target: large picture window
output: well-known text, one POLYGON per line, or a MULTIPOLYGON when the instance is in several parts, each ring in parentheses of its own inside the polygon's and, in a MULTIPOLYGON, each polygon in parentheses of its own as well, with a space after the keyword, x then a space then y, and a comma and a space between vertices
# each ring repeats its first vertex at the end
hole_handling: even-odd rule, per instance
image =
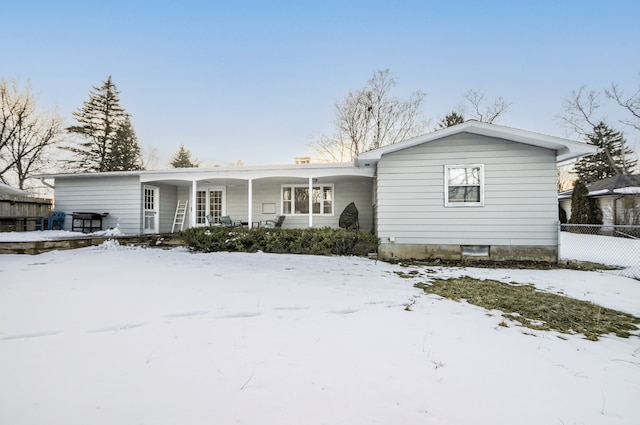
POLYGON ((473 165, 446 165, 444 168, 444 176, 445 186, 444 190, 445 200, 445 206, 482 206, 484 203, 484 186, 483 165, 479 164, 473 165))
MULTIPOLYGON (((284 185, 282 188, 282 213, 286 215, 309 215, 309 185, 284 185)), ((314 185, 312 189, 312 213, 315 215, 333 215, 333 185, 314 185)))

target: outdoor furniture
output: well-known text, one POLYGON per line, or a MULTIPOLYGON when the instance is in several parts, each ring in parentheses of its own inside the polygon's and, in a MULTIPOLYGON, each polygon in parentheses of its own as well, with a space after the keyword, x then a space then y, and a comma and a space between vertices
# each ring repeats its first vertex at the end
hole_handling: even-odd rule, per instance
POLYGON ((229 217, 231 216, 221 216, 219 217, 217 223, 213 215, 210 214, 206 216, 207 220, 208 221, 210 226, 217 226, 234 227, 238 227, 242 224, 240 223, 242 222, 234 221, 229 217))
POLYGON ((274 220, 267 220, 261 224, 262 227, 269 228, 281 228, 282 225, 286 217, 286 216, 282 215, 278 215, 274 220))
POLYGON ((237 227, 241 226, 241 222, 237 221, 233 221, 230 217, 231 216, 220 216, 219 219, 220 225, 228 227, 237 227))
POLYGON ((84 233, 91 233, 98 230, 102 230, 103 218, 108 216, 109 213, 81 212, 72 212, 72 231, 80 230, 84 233))
POLYGON ((4 232, 13 231, 21 232, 26 231, 43 230, 42 223, 48 219, 46 217, 32 216, 0 216, 0 231, 4 232))
POLYGON ((65 215, 65 213, 61 211, 52 211, 49 217, 48 222, 48 230, 62 230, 64 225, 65 215))
POLYGON ((48 225, 48 220, 50 220, 46 217, 37 217, 35 223, 35 230, 38 231, 38 230, 42 231, 47 229, 48 225))

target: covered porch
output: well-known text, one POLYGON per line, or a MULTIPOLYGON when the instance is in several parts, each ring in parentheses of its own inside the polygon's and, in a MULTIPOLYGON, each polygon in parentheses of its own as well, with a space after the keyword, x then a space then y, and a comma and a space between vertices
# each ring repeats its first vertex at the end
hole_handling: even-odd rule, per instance
POLYGON ((163 233, 194 227, 209 226, 207 215, 212 215, 215 222, 222 216, 230 216, 232 220, 242 223, 249 227, 256 227, 268 220, 272 220, 280 214, 286 217, 282 227, 287 228, 316 227, 337 227, 340 214, 349 203, 354 202, 359 211, 360 229, 372 231, 374 224, 373 213, 374 193, 373 189, 374 169, 365 167, 356 167, 352 164, 309 164, 275 167, 253 167, 209 169, 193 169, 147 172, 141 175, 142 197, 143 233, 163 233), (176 227, 176 207, 187 202, 184 221, 176 227))

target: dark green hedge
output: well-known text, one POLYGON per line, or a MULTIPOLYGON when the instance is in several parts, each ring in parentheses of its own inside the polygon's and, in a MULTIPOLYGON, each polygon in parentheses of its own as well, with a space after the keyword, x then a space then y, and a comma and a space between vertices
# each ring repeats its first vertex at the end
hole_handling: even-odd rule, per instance
POLYGON ((321 255, 348 255, 365 256, 369 253, 377 252, 378 238, 371 233, 330 228, 284 229, 275 229, 259 228, 255 229, 219 227, 209 227, 207 228, 191 228, 180 232, 181 239, 193 250, 203 252, 216 252, 220 251, 239 252, 258 252, 321 255))

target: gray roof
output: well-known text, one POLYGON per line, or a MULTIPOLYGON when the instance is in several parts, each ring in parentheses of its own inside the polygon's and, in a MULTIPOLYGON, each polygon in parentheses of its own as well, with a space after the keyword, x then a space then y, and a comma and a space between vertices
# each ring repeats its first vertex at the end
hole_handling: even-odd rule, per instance
MULTIPOLYGON (((633 188, 640 188, 640 174, 635 174, 633 175, 618 175, 587 184, 587 187, 589 191, 589 196, 596 197, 613 195, 618 196, 625 193, 625 191, 620 189, 633 188)), ((557 199, 566 199, 570 198, 572 194, 572 190, 560 192, 557 199)), ((633 193, 637 193, 637 190, 626 192, 628 194, 633 193)))
POLYGON ((616 189, 631 187, 640 187, 640 175, 636 174, 637 175, 618 175, 594 182, 586 185, 590 192, 593 191, 608 190, 612 193, 616 189))

